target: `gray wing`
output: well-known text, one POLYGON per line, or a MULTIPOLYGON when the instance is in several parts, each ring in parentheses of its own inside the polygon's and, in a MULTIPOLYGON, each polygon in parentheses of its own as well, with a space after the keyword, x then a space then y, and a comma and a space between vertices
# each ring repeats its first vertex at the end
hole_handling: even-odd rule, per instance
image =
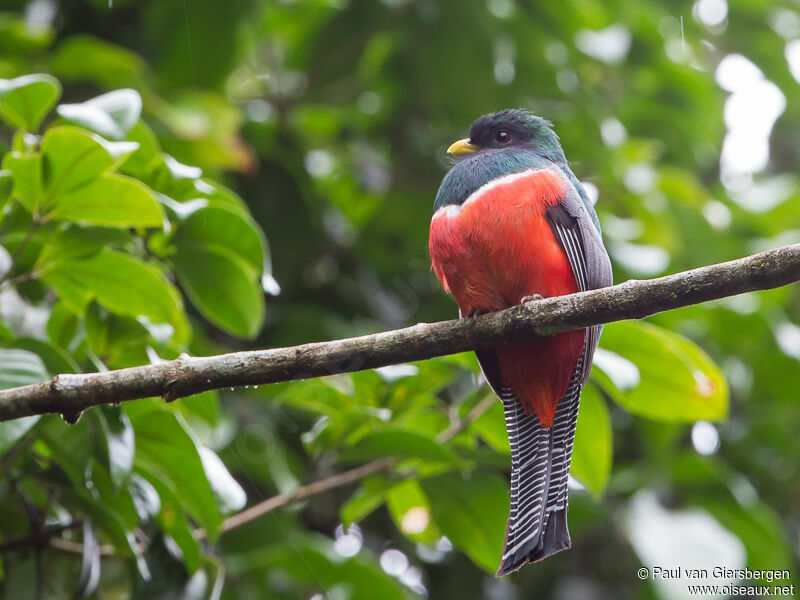
MULTIPOLYGON (((550 208, 546 217, 553 233, 565 251, 577 282, 579 291, 585 291, 610 286, 613 282, 612 270, 610 260, 601 238, 599 231, 595 226, 592 217, 575 189, 570 185, 568 194, 556 205, 550 208)), ((603 326, 595 326, 587 329, 584 362, 583 383, 587 381, 591 368, 593 355, 597 347, 603 326)))

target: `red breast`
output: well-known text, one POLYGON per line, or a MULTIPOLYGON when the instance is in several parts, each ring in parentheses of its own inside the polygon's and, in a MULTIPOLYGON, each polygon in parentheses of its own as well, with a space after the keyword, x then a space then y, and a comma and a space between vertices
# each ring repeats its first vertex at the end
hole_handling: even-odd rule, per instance
MULTIPOLYGON (((445 289, 453 295, 463 314, 497 311, 519 303, 524 296, 539 294, 545 297, 575 293, 578 288, 566 254, 554 236, 545 218, 546 211, 563 197, 568 183, 558 174, 549 170, 530 170, 498 179, 480 188, 461 205, 449 205, 438 210, 432 218, 429 245, 434 271, 445 289)), ((545 428, 551 426, 558 400, 566 390, 571 373, 582 349, 584 334, 578 330, 525 343, 496 348, 503 382, 514 390, 528 413, 535 412, 545 428)))

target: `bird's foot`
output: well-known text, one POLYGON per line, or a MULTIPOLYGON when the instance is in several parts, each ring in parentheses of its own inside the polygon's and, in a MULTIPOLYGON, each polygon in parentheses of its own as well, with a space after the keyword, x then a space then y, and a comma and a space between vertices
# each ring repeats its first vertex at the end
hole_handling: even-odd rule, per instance
POLYGON ((468 319, 472 319, 477 317, 484 313, 478 310, 474 310, 464 315, 464 318, 468 319))
POLYGON ((531 295, 527 295, 521 298, 520 303, 521 304, 522 304, 533 301, 542 300, 543 296, 539 294, 535 294, 531 295))

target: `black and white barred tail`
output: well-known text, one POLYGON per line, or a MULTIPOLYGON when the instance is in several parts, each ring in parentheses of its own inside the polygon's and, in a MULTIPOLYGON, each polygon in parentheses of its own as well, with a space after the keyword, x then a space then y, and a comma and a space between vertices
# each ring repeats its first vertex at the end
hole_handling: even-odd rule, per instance
POLYGON ((538 561, 572 546, 567 524, 567 483, 573 447, 580 395, 583 384, 584 360, 582 356, 573 371, 567 391, 558 402, 552 428, 542 427, 537 416, 526 414, 520 401, 510 389, 503 388, 500 395, 504 405, 506 425, 512 454, 511 487, 511 502, 503 550, 497 576, 502 576, 517 570, 524 564, 538 561))

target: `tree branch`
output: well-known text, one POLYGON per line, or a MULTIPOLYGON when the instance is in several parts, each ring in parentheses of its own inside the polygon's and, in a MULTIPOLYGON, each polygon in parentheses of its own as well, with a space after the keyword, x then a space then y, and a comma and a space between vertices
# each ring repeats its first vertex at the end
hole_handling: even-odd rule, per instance
POLYGON ((232 353, 209 357, 191 357, 184 355, 173 361, 100 373, 57 375, 50 382, 0 390, 0 421, 48 413, 62 413, 68 420, 75 419, 84 409, 101 404, 161 396, 169 401, 213 389, 296 380, 368 369, 462 352, 626 319, 641 318, 660 312, 747 292, 780 287, 800 280, 800 243, 731 261, 650 280, 633 280, 607 288, 535 301, 473 319, 454 320, 430 324, 424 323, 398 330, 334 341, 313 343, 287 348, 232 353))

